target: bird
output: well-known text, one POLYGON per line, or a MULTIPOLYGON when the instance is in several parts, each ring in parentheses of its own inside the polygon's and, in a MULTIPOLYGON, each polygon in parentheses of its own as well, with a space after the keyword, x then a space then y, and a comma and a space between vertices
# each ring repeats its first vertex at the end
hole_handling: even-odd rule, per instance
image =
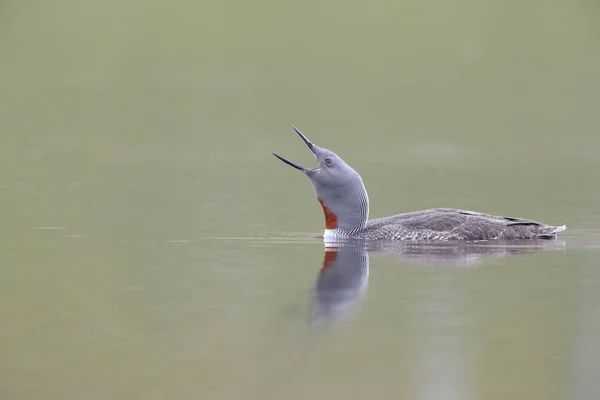
POLYGON ((567 229, 566 225, 554 226, 527 219, 495 215, 461 209, 445 208, 437 208, 408 212, 386 217, 369 220, 369 198, 361 176, 339 156, 330 150, 313 144, 298 128, 291 126, 304 142, 313 154, 318 164, 317 168, 308 168, 274 153, 272 154, 283 162, 301 171, 310 179, 317 198, 323 210, 325 219, 324 240, 353 239, 431 241, 446 241, 461 240, 465 241, 512 240, 555 240, 558 233, 567 229))

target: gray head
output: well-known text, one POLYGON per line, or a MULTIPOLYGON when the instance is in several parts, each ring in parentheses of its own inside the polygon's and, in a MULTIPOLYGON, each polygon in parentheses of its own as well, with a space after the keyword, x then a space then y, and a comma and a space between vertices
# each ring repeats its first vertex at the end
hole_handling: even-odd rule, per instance
POLYGON ((310 169, 273 153, 279 159, 289 165, 305 173, 311 181, 316 195, 324 210, 326 222, 326 229, 338 229, 349 231, 363 229, 367 221, 369 208, 367 193, 360 175, 337 155, 330 150, 316 146, 312 143, 296 128, 292 127, 310 149, 318 163, 316 168, 310 169))

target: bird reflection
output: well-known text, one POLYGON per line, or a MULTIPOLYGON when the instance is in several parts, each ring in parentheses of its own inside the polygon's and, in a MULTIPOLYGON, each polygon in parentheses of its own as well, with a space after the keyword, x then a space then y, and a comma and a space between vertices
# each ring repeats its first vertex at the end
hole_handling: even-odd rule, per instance
POLYGON ((320 330, 329 328, 332 323, 351 315, 354 308, 360 301, 367 287, 369 272, 369 255, 366 248, 359 242, 354 245, 350 243, 326 247, 323 264, 316 281, 313 296, 312 316, 311 320, 313 327, 320 330))
POLYGON ((326 331, 339 322, 351 316, 363 298, 368 284, 369 270, 369 253, 394 257, 422 265, 433 265, 463 267, 473 267, 486 258, 535 253, 544 250, 555 250, 564 248, 565 243, 561 241, 520 241, 452 242, 403 242, 369 241, 353 239, 326 243, 323 264, 315 283, 312 300, 311 327, 318 331, 326 331))

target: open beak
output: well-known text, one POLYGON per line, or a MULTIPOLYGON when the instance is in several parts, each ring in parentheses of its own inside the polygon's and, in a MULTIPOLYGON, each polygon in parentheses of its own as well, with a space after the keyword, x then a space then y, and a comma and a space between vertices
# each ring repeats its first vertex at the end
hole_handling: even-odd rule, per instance
MULTIPOLYGON (((303 166, 285 158, 275 153, 272 154, 285 163, 295 168, 305 172, 311 170, 303 166)), ((315 146, 307 139, 305 135, 294 126, 292 124, 292 127, 295 131, 302 139, 312 152, 316 155, 315 150, 315 146)))

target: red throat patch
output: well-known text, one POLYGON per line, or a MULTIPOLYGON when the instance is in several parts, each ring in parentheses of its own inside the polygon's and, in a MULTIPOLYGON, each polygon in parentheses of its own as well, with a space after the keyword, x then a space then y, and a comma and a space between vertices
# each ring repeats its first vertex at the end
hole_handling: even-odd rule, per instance
POLYGON ((338 222, 336 214, 327 207, 325 205, 323 201, 324 200, 318 199, 323 209, 325 217, 325 228, 328 229, 337 229, 338 227, 338 222))

